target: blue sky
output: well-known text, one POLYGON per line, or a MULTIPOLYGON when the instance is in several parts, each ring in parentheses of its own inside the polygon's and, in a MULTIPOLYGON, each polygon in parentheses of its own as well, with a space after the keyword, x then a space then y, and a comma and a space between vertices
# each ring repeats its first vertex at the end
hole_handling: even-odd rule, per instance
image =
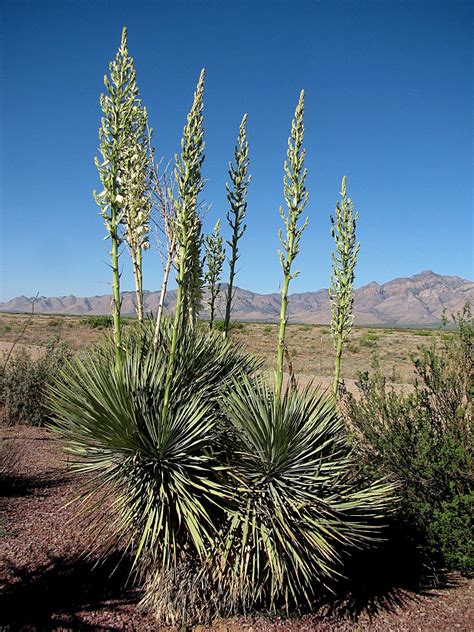
MULTIPOLYGON (((331 240, 328 226, 344 173, 348 176, 348 189, 360 213, 359 236, 361 243, 356 285, 410 275, 425 269, 472 278, 472 6, 470 2, 392 1, 205 1, 145 2, 1 0, 1 267, 0 300, 19 295, 103 294, 109 292, 108 242, 90 191, 100 186, 93 160, 98 151, 99 99, 104 74, 118 46, 122 24, 129 28, 129 48, 135 60, 141 95, 149 110, 157 154, 169 159, 178 150, 182 128, 200 69, 206 67, 205 122, 207 147, 205 200, 213 205, 205 221, 206 231, 226 212, 225 183, 240 118, 247 111, 253 182, 249 189, 248 229, 243 239, 238 285, 257 292, 278 291, 281 275, 277 258, 279 218, 278 207, 282 200, 282 167, 292 115, 301 87, 306 89, 306 138, 310 221, 297 263, 302 275, 292 283, 292 291, 309 291, 329 285, 331 240)), ((154 290, 161 284, 161 263, 153 250, 145 258, 145 287, 154 290)), ((123 256, 123 289, 133 288, 127 258, 123 256)))

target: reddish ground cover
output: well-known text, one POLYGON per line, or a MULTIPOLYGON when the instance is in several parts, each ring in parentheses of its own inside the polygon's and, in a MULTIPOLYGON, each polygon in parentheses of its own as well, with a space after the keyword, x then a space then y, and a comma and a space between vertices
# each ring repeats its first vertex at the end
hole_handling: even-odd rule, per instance
MULTIPOLYGON (((4 439, 1 450, 17 456, 11 461, 12 475, 0 491, 0 522, 4 531, 0 538, 0 630, 159 630, 152 616, 138 611, 139 592, 126 584, 129 566, 118 553, 111 555, 103 565, 95 565, 95 557, 84 557, 91 548, 88 533, 75 518, 75 507, 66 503, 73 498, 81 480, 68 470, 58 445, 45 430, 25 427, 1 428, 4 439)), ((392 630, 409 631, 474 630, 472 581, 452 575, 437 589, 415 590, 408 580, 400 575, 393 559, 385 574, 379 572, 371 583, 364 574, 345 596, 324 600, 315 613, 296 619, 258 617, 251 619, 239 618, 215 624, 212 629, 224 632, 277 630, 281 631, 392 630)))

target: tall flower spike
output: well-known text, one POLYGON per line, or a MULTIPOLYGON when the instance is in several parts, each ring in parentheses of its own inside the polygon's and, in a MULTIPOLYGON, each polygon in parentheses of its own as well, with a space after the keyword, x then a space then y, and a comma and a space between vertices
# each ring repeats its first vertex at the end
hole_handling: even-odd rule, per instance
POLYGON ((201 221, 197 209, 198 197, 204 186, 201 170, 204 159, 204 151, 205 147, 203 123, 203 100, 205 72, 203 68, 200 75, 194 96, 193 105, 187 117, 187 122, 184 128, 181 144, 181 156, 176 155, 174 173, 177 186, 176 206, 177 224, 177 235, 180 251, 180 258, 177 282, 182 292, 182 297, 185 308, 180 316, 186 318, 186 312, 190 315, 192 320, 196 317, 201 299, 202 285, 202 267, 200 255, 201 245, 201 221))
POLYGON ((211 330, 213 328, 215 313, 216 302, 220 292, 220 283, 222 272, 223 264, 225 260, 225 251, 223 245, 223 238, 220 232, 220 219, 215 224, 212 234, 207 236, 204 241, 206 254, 205 259, 207 266, 205 277, 209 295, 208 300, 208 306, 210 317, 209 324, 211 330))
POLYGON ((153 167, 151 143, 151 131, 148 126, 148 117, 147 110, 137 98, 128 133, 128 141, 123 155, 122 166, 122 177, 124 192, 124 239, 127 244, 131 256, 136 290, 136 305, 138 320, 143 321, 143 297, 142 254, 149 246, 150 217, 152 208, 153 167))
POLYGON ((99 131, 101 160, 94 158, 97 167, 103 190, 100 194, 93 192, 107 231, 107 237, 111 239, 112 304, 115 350, 117 368, 121 367, 121 339, 120 320, 121 302, 120 291, 119 248, 122 241, 120 226, 124 216, 123 206, 125 198, 123 182, 123 156, 127 147, 129 130, 138 93, 135 78, 135 72, 132 58, 128 55, 127 42, 127 29, 123 27, 121 43, 115 58, 110 64, 110 77, 104 76, 105 94, 100 95, 100 103, 103 114, 99 131))
POLYGON ((341 200, 337 202, 335 210, 335 217, 331 217, 331 235, 335 242, 336 250, 332 254, 332 273, 329 294, 331 309, 331 330, 336 353, 333 384, 333 390, 335 397, 337 394, 340 376, 343 346, 351 330, 354 318, 352 311, 354 296, 354 290, 355 268, 360 245, 356 240, 356 225, 360 215, 354 212, 353 203, 347 195, 347 183, 346 176, 343 176, 341 187, 341 200))
POLYGON ((234 282, 236 271, 236 266, 239 256, 238 244, 246 229, 244 222, 247 206, 247 190, 252 176, 248 174, 249 160, 249 146, 246 134, 246 128, 247 114, 244 114, 239 129, 239 133, 234 152, 235 164, 229 163, 229 174, 231 182, 231 187, 226 182, 227 196, 230 208, 226 215, 227 220, 232 232, 231 240, 227 242, 231 250, 229 260, 229 279, 226 300, 226 308, 224 320, 224 337, 228 336, 233 298, 234 282))
POLYGON ((279 236, 284 251, 279 251, 280 262, 283 270, 283 280, 281 305, 279 325, 275 395, 275 406, 280 402, 283 382, 283 367, 285 348, 285 339, 287 320, 288 293, 290 281, 298 276, 299 271, 292 272, 292 265, 299 251, 301 236, 308 223, 308 217, 300 226, 298 223, 308 199, 305 183, 307 171, 304 167, 305 151, 303 147, 304 133, 304 91, 302 89, 292 123, 291 134, 288 140, 287 159, 284 164, 284 195, 288 211, 286 215, 280 206, 280 214, 285 227, 285 231, 280 229, 279 236))
POLYGON ((203 100, 205 72, 203 68, 200 74, 191 109, 188 115, 181 143, 181 156, 176 155, 174 174, 177 190, 175 199, 176 221, 175 235, 177 243, 177 295, 174 322, 163 405, 163 418, 166 419, 179 332, 182 327, 187 307, 195 308, 201 290, 199 272, 202 268, 200 258, 201 234, 201 223, 197 209, 198 197, 204 186, 201 170, 204 159, 203 100))

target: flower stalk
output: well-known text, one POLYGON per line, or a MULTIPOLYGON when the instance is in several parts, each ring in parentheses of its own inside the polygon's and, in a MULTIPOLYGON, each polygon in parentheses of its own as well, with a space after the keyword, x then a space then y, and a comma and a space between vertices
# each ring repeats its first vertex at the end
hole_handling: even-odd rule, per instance
POLYGON ((164 420, 166 418, 169 402, 171 384, 179 335, 185 323, 186 311, 183 307, 189 307, 195 288, 193 284, 194 278, 196 249, 201 240, 201 223, 197 211, 197 199, 204 186, 201 170, 204 159, 204 152, 205 146, 203 124, 203 98, 205 73, 203 68, 200 74, 191 109, 188 115, 181 143, 181 156, 175 155, 174 176, 177 188, 177 195, 175 201, 176 218, 177 260, 177 297, 170 351, 164 397, 163 412, 164 420))
POLYGON ((122 176, 124 191, 124 238, 130 252, 135 283, 137 316, 139 321, 143 321, 143 274, 142 269, 143 251, 149 248, 149 226, 152 207, 152 183, 153 179, 151 141, 151 131, 148 126, 148 117, 146 108, 142 107, 141 102, 137 99, 129 128, 127 146, 124 154, 122 176))
POLYGON ((220 283, 222 272, 223 264, 225 260, 225 252, 223 246, 223 238, 220 232, 220 220, 218 220, 215 225, 211 235, 206 236, 204 243, 206 252, 205 259, 207 266, 207 270, 205 276, 205 281, 207 285, 209 295, 208 300, 208 307, 210 315, 209 324, 211 331, 214 324, 216 303, 221 288, 220 283))
POLYGON ((127 29, 123 27, 121 43, 115 58, 110 64, 110 77, 104 76, 105 93, 100 95, 100 103, 103 114, 99 131, 100 144, 99 149, 102 159, 94 158, 103 189, 98 195, 94 190, 94 198, 99 207, 107 232, 107 238, 111 240, 112 300, 113 331, 116 367, 118 371, 121 366, 121 339, 120 316, 121 306, 119 261, 121 244, 123 240, 121 226, 124 216, 125 187, 123 181, 123 159, 128 147, 129 131, 134 114, 138 92, 135 79, 135 71, 132 58, 128 55, 127 42, 127 29))
POLYGON ((281 206, 280 213, 285 227, 285 234, 280 228, 279 237, 283 247, 283 251, 279 251, 280 262, 283 270, 283 283, 281 293, 281 305, 279 323, 276 376, 275 385, 275 407, 281 400, 283 377, 283 369, 285 350, 285 338, 287 322, 288 293, 291 280, 299 276, 299 271, 292 271, 292 265, 299 251, 301 236, 308 223, 308 218, 300 226, 298 223, 302 212, 308 200, 308 195, 305 185, 307 171, 304 167, 305 151, 303 147, 304 133, 304 91, 302 89, 292 123, 291 134, 288 140, 287 159, 284 164, 284 196, 288 211, 286 215, 281 206))
POLYGON ((354 212, 353 203, 347 195, 347 179, 344 175, 341 186, 341 200, 336 203, 335 216, 331 216, 331 235, 334 239, 336 248, 332 255, 332 273, 329 294, 331 309, 331 329, 335 351, 335 363, 333 381, 333 394, 337 396, 339 384, 343 350, 343 346, 352 328, 354 317, 352 312, 354 296, 354 290, 355 268, 360 245, 356 240, 356 225, 360 215, 354 212))
POLYGON ((247 206, 247 190, 252 176, 248 174, 249 160, 249 146, 246 135, 246 128, 247 114, 244 114, 239 128, 239 132, 234 152, 234 163, 229 163, 229 174, 231 185, 226 182, 227 196, 230 208, 226 215, 227 220, 232 232, 231 240, 226 242, 230 246, 229 269, 229 280, 227 290, 224 323, 224 338, 228 337, 230 325, 231 312, 234 295, 234 281, 236 273, 236 265, 240 256, 238 247, 239 241, 246 229, 244 222, 247 206))

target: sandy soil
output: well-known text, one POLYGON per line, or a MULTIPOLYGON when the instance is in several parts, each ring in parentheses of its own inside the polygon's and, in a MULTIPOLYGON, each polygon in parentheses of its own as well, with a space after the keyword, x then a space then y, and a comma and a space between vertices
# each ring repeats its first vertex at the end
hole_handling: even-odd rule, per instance
MULTIPOLYGON (((8 455, 10 471, 0 490, 0 520, 4 532, 0 537, 0 630, 15 630, 161 630, 152 617, 138 611, 139 592, 126 583, 129 567, 127 560, 121 560, 119 552, 110 556, 103 565, 97 566, 95 556, 84 556, 92 550, 86 532, 76 518, 74 505, 66 505, 77 491, 81 481, 79 476, 70 472, 58 445, 48 432, 42 429, 17 426, 8 428, 0 426, 3 456, 8 455)), ((338 630, 417 631, 474 630, 472 582, 454 575, 450 576, 436 589, 414 587, 398 572, 406 566, 406 560, 392 559, 389 564, 369 579, 367 573, 361 575, 354 590, 321 602, 315 613, 294 619, 257 617, 251 619, 239 618, 214 624, 213 629, 221 632, 254 631, 334 631, 338 630)))

